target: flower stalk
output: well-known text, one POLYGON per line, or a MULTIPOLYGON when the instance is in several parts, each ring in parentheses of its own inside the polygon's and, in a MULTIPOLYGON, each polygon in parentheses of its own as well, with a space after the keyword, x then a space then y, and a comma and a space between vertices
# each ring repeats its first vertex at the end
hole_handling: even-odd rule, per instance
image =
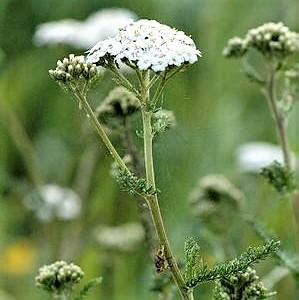
POLYGON ((97 118, 94 112, 90 106, 87 100, 85 95, 83 95, 79 92, 75 94, 78 100, 85 112, 88 118, 91 122, 95 128, 97 132, 107 148, 109 152, 118 165, 121 169, 129 172, 129 170, 124 162, 111 142, 105 131, 100 123, 97 118))
MULTIPOLYGON (((291 153, 287 131, 287 122, 286 115, 283 111, 278 108, 277 101, 275 92, 276 74, 277 70, 270 64, 269 70, 269 74, 268 79, 266 83, 265 89, 263 91, 268 102, 270 110, 272 114, 274 120, 279 141, 282 149, 283 155, 284 164, 286 168, 289 172, 293 172, 292 171, 291 153)), ((290 199, 293 210, 296 227, 296 242, 299 247, 299 240, 297 236, 299 232, 299 198, 298 191, 295 190, 290 196, 290 199)))
MULTIPOLYGON (((163 247, 165 251, 165 256, 173 278, 183 299, 188 300, 193 300, 193 290, 187 289, 181 272, 176 261, 171 249, 165 229, 163 219, 161 213, 157 194, 147 197, 147 200, 153 221, 161 247, 163 247)), ((153 156, 153 141, 152 118, 152 111, 147 109, 149 103, 150 103, 148 86, 149 86, 150 77, 147 71, 144 77, 141 95, 141 105, 143 125, 144 151, 146 177, 148 186, 156 190, 153 156)))

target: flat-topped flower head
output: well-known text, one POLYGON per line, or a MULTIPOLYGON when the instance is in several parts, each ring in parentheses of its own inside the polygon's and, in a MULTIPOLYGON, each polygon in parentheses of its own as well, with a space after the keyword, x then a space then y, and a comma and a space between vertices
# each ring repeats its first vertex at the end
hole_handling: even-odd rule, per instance
POLYGON ((88 51, 87 61, 91 63, 108 67, 111 61, 118 63, 122 61, 135 68, 142 70, 151 70, 155 72, 161 72, 174 67, 178 67, 184 64, 194 64, 202 54, 196 47, 193 40, 183 32, 162 24, 154 20, 149 20, 143 19, 132 23, 120 29, 118 34, 113 38, 98 42, 93 48, 88 51))

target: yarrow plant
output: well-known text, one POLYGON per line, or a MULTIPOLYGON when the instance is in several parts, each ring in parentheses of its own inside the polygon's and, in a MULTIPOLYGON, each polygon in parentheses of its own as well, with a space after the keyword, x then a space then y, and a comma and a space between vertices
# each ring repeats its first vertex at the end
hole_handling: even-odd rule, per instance
POLYGON ((229 40, 227 45, 223 51, 223 55, 227 57, 235 57, 235 58, 244 56, 251 48, 255 49, 265 56, 266 58, 271 59, 275 58, 279 59, 283 59, 299 51, 299 38, 298 33, 292 31, 286 26, 281 22, 279 23, 267 23, 260 26, 256 28, 249 30, 244 39, 239 37, 235 37, 229 40))
MULTIPOLYGON (((58 261, 54 263, 49 265, 45 265, 39 269, 38 274, 35 279, 37 287, 42 289, 53 295, 54 299, 66 300, 70 299, 74 294, 75 285, 79 284, 84 276, 84 273, 80 267, 72 263, 67 263, 64 261, 58 261)), ((86 284, 76 297, 71 298, 75 300, 80 300, 84 299, 91 289, 102 282, 100 277, 90 281, 90 282, 86 284)))
MULTIPOLYGON (((268 103, 269 108, 273 118, 280 146, 282 151, 282 155, 276 150, 276 158, 272 157, 272 161, 268 161, 268 166, 262 166, 261 173, 280 195, 287 196, 292 204, 297 227, 297 231, 295 239, 298 243, 297 235, 299 227, 299 207, 298 184, 296 181, 296 168, 294 156, 289 143, 288 132, 288 118, 295 105, 298 94, 298 65, 291 60, 291 56, 299 53, 299 34, 290 30, 287 26, 281 23, 268 23, 248 31, 244 38, 234 38, 228 41, 227 45, 223 51, 224 56, 231 58, 244 58, 244 73, 248 78, 259 86, 268 103), (250 55, 252 51, 257 52, 262 58, 263 65, 256 66, 250 55), (280 156, 284 159, 281 161, 280 156)), ((263 240, 269 240, 264 235, 263 240)), ((289 269, 291 264, 287 264, 289 269)))
MULTIPOLYGON (((160 134, 175 124, 174 116, 168 111, 162 110, 161 96, 167 82, 178 72, 185 70, 197 61, 201 54, 191 37, 182 32, 153 20, 138 20, 127 25, 119 30, 115 36, 99 42, 87 52, 86 57, 76 57, 72 55, 68 58, 58 62, 56 70, 50 70, 50 76, 65 89, 71 93, 77 101, 96 130, 114 160, 114 174, 123 189, 142 198, 144 202, 141 202, 147 209, 156 232, 158 243, 155 250, 154 259, 156 271, 161 274, 166 271, 170 272, 182 299, 193 300, 193 288, 202 282, 219 279, 229 274, 239 271, 243 271, 250 265, 257 261, 266 257, 277 250, 278 243, 274 241, 267 243, 263 247, 250 248, 241 256, 232 261, 213 268, 195 268, 201 272, 191 272, 194 276, 184 276, 169 243, 160 209, 159 200, 161 192, 156 185, 153 152, 153 140, 156 134, 160 134), (143 138, 143 168, 136 168, 136 164, 132 163, 133 158, 126 160, 113 145, 103 125, 103 119, 104 115, 116 116, 120 112, 123 116, 136 109, 141 112, 142 120, 142 129, 137 134, 143 138), (110 71, 118 85, 124 87, 113 91, 96 110, 92 107, 88 98, 88 92, 92 82, 98 78, 98 66, 110 71), (137 75, 134 81, 120 72, 120 63, 126 64, 137 75), (114 96, 121 94, 122 100, 114 96)), ((198 255, 196 251, 186 253, 186 265, 192 265, 198 255)))
POLYGON ((139 20, 121 29, 115 37, 97 43, 93 48, 88 51, 87 61, 102 66, 108 66, 111 61, 115 63, 122 61, 126 63, 133 68, 141 70, 146 70, 150 69, 155 72, 161 72, 181 66, 195 63, 201 54, 199 50, 197 50, 193 40, 182 32, 161 24, 153 20, 139 20))

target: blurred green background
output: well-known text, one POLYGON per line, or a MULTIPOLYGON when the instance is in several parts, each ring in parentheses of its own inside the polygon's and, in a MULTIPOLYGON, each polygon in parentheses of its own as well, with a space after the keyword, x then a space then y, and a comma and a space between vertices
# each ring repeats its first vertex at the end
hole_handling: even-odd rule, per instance
MULTIPOLYGON (((173 110, 176 114, 178 126, 155 144, 157 179, 159 188, 163 191, 161 198, 162 209, 171 241, 178 256, 183 257, 184 236, 197 236, 202 243, 203 256, 211 263, 215 263, 215 255, 204 238, 200 236, 201 225, 191 215, 187 199, 198 178, 211 173, 223 173, 246 192, 248 210, 276 232, 286 246, 292 247, 293 226, 288 203, 279 197, 258 177, 238 174, 234 160, 235 149, 241 144, 252 141, 276 142, 276 136, 266 102, 255 86, 247 81, 240 71, 241 62, 225 60, 221 54, 228 38, 237 35, 243 36, 248 29, 270 21, 282 21, 293 30, 299 31, 299 0, 148 0, 144 1, 136 0, 119 1, 115 0, 0 0, 0 47, 4 52, 0 68, 0 288, 14 299, 48 299, 45 293, 35 288, 34 277, 39 266, 59 258, 64 258, 74 261, 84 269, 86 280, 101 275, 105 276, 102 285, 91 294, 90 299, 157 299, 157 295, 149 291, 153 272, 150 258, 144 245, 129 253, 112 253, 100 249, 93 237, 94 227, 100 225, 116 225, 131 221, 139 221, 134 201, 124 193, 120 193, 117 185, 108 174, 111 160, 94 135, 83 126, 84 118, 70 97, 58 88, 48 77, 48 69, 53 68, 57 59, 78 51, 66 46, 46 47, 36 47, 31 41, 38 23, 67 18, 83 19, 96 10, 109 7, 122 7, 132 10, 141 18, 155 19, 191 34, 204 57, 188 71, 175 77, 170 83, 163 96, 165 108, 173 110), (31 163, 31 149, 32 145, 38 158, 38 167, 45 181, 76 189, 84 178, 79 178, 78 169, 83 153, 96 147, 99 152, 98 158, 93 154, 94 167, 87 196, 88 202, 83 216, 73 221, 58 221, 45 224, 38 222, 33 213, 25 208, 22 199, 33 184, 24 157, 31 163), (17 117, 32 144, 28 145, 23 140, 10 112, 17 117), (72 250, 76 245, 80 251, 72 250)), ((222 234, 216 233, 216 244, 231 244, 237 255, 249 245, 261 243, 253 233, 231 211, 232 225, 222 234)), ((293 280, 288 276, 275 288, 278 292, 277 299, 296 299, 293 280)), ((293 150, 299 152, 298 127, 299 110, 298 106, 290 121, 290 137, 293 150)), ((99 101, 108 93, 108 84, 99 85, 93 97, 99 101)), ((272 260, 261 264, 258 268, 262 276, 274 266, 272 260)), ((198 299, 209 299, 209 286, 204 286, 198 291, 198 299)))

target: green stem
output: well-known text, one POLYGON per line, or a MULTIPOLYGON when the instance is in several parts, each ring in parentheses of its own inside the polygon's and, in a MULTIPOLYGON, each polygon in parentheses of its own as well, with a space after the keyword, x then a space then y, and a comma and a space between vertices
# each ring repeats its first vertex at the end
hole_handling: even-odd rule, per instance
MULTIPOLYGON (((157 248, 158 243, 156 234, 155 230, 149 209, 146 199, 140 196, 136 198, 136 202, 140 215, 141 222, 144 228, 145 232, 145 238, 150 251, 149 252, 151 256, 157 248)), ((125 117, 123 121, 124 129, 122 141, 123 146, 125 147, 132 158, 132 169, 135 174, 140 177, 144 172, 143 162, 139 154, 132 136, 132 131, 129 120, 128 121, 125 117)))
POLYGON ((0 108, 0 115, 2 120, 4 120, 3 124, 6 126, 11 136, 23 159, 29 175, 33 184, 37 187, 43 183, 43 179, 40 170, 38 166, 38 157, 33 145, 24 128, 17 116, 16 113, 9 108, 2 104, 0 108))
POLYGON ((82 106, 87 115, 88 118, 92 123, 96 129, 97 132, 101 138, 108 150, 111 155, 121 169, 130 172, 126 165, 112 144, 104 129, 100 123, 99 122, 96 116, 88 102, 85 96, 78 92, 77 91, 76 95, 82 106))
MULTIPOLYGON (((291 152, 288 139, 287 130, 287 122, 285 115, 279 109, 277 105, 277 101, 275 93, 275 77, 276 73, 275 69, 270 67, 270 73, 265 92, 266 97, 268 101, 270 109, 271 110, 276 127, 278 138, 283 152, 284 164, 288 171, 292 171, 291 156, 291 152)), ((298 192, 294 192, 290 197, 291 202, 293 209, 296 227, 296 243, 299 248, 299 241, 298 237, 299 231, 299 196, 298 192)))
MULTIPOLYGON (((182 299, 189 300, 193 300, 193 295, 192 290, 187 289, 182 275, 171 249, 167 236, 165 229, 164 224, 161 213, 157 194, 147 197, 147 199, 152 217, 160 244, 164 248, 165 252, 165 256, 173 278, 181 295, 182 299)), ((150 79, 149 77, 149 73, 147 73, 144 78, 144 82, 143 89, 141 94, 143 105, 142 110, 144 141, 144 149, 145 163, 146 177, 148 185, 154 189, 156 189, 154 169, 153 156, 153 147, 152 118, 152 112, 146 110, 147 105, 149 101, 149 93, 148 84, 150 79)))
POLYGON ((282 149, 283 152, 284 162, 288 170, 291 170, 291 160, 290 149, 287 134, 287 126, 285 116, 279 110, 277 106, 277 101, 275 95, 275 71, 271 71, 267 86, 267 91, 266 93, 269 104, 276 126, 277 132, 282 149))

